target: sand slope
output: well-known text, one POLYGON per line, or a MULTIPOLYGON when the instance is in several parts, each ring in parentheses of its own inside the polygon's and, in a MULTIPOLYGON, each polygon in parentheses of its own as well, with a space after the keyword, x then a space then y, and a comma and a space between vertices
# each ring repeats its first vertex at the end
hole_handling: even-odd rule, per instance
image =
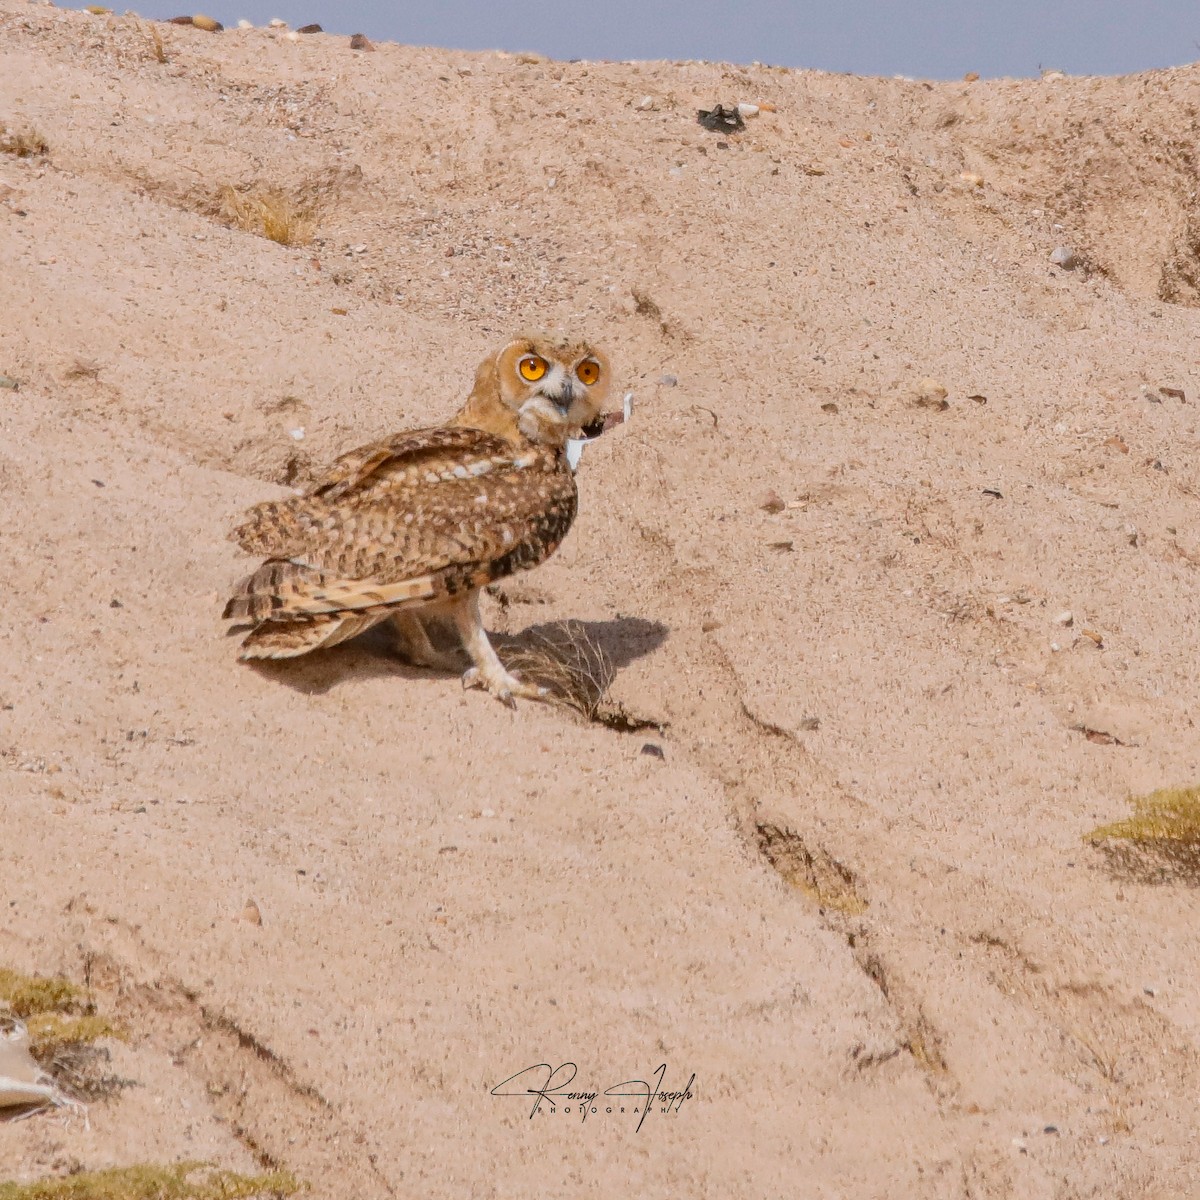
POLYGON ((1124 813, 1127 794, 1196 779, 1200 251, 1195 165, 1200 69, 1130 77, 929 85, 704 64, 569 64, 388 46, 355 55, 341 38, 162 27, 168 63, 156 62, 146 25, 0 0, 0 123, 39 130, 49 156, 0 160, 0 367, 21 389, 0 392, 0 556, 8 593, 0 635, 1 959, 85 978, 132 1031, 113 1064, 142 1085, 92 1109, 90 1131, 46 1119, 0 1127, 0 1177, 160 1157, 284 1163, 329 1197, 667 1194, 842 1197, 1176 1197, 1196 1192, 1197 893, 1117 878, 1081 836, 1124 813), (217 618, 227 588, 249 564, 224 537, 236 514, 362 440, 449 415, 486 350, 526 325, 574 330, 604 342, 638 403, 635 420, 586 452, 580 519, 561 553, 488 610, 501 631, 580 619, 620 668, 613 695, 666 732, 620 733, 532 703, 513 714, 450 679, 405 668, 369 642, 272 671, 240 666, 217 618), (695 1097, 673 1115, 542 1115, 488 1090, 526 1065, 569 1061, 594 1091, 668 1067, 668 1089, 696 1074, 695 1097), (222 221, 220 189, 258 184, 319 208, 315 242, 287 249, 222 221), (777 105, 729 139, 698 127, 694 110, 740 99, 777 105), (948 408, 913 403, 925 378, 946 388, 948 408), (1072 272, 1050 266, 1058 244, 1080 256, 1072 272))

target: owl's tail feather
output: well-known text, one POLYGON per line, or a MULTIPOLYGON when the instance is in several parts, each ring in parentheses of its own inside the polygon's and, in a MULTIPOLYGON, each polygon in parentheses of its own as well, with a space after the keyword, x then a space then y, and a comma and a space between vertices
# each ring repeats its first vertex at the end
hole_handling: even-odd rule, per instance
POLYGON ((371 580, 348 580, 291 559, 269 559, 241 583, 224 608, 224 618, 254 624, 242 644, 240 658, 284 658, 335 645, 361 633, 400 609, 425 604, 445 593, 445 583, 435 574, 384 585, 371 580))
POLYGON ((335 645, 359 634, 387 617, 389 611, 365 613, 352 613, 321 616, 293 621, 267 621, 250 632, 243 641, 239 656, 242 660, 259 659, 276 659, 294 657, 335 645))
POLYGON ((424 603, 436 598, 444 588, 435 574, 383 585, 370 580, 346 580, 304 564, 284 559, 270 559, 240 584, 224 608, 223 618, 247 621, 288 621, 291 617, 331 615, 352 611, 359 612, 379 606, 396 607, 424 603))

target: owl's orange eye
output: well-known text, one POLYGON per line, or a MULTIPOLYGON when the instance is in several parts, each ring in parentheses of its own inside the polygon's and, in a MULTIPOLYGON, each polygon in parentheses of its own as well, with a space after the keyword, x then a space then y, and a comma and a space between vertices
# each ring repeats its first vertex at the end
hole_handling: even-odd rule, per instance
POLYGON ((526 381, 535 382, 541 379, 547 371, 547 363, 539 357, 530 355, 521 359, 518 365, 519 372, 526 381))
POLYGON ((600 365, 594 360, 589 359, 580 363, 576 369, 576 373, 581 382, 589 386, 597 382, 601 373, 600 365))

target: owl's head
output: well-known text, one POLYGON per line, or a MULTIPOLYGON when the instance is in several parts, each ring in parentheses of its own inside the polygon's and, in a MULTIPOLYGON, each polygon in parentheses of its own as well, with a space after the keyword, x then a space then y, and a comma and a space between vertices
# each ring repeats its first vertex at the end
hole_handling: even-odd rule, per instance
POLYGON ((595 423, 602 411, 611 386, 611 370, 607 356, 587 343, 530 335, 513 340, 482 363, 477 374, 475 392, 490 391, 515 417, 519 432, 534 442, 562 446, 582 429, 595 423))

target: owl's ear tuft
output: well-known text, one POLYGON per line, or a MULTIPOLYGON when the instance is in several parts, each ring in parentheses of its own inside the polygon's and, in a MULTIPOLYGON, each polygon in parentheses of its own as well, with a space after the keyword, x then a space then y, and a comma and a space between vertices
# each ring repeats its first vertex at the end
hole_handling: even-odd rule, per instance
POLYGON ((499 354, 491 354, 480 363, 476 370, 474 386, 472 390, 472 395, 496 394, 498 390, 499 372, 498 365, 503 351, 499 354))

